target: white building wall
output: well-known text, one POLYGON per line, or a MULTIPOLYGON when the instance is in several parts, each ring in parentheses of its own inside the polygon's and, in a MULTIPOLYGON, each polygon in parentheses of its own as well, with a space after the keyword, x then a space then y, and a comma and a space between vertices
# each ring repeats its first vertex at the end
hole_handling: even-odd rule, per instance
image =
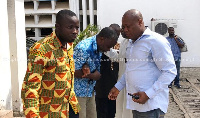
MULTIPOLYGON (((109 26, 112 23, 117 23, 121 26, 121 18, 125 11, 132 9, 137 9, 141 11, 143 15, 144 19, 145 25, 151 27, 151 18, 160 19, 176 19, 178 22, 178 27, 176 30, 176 34, 180 35, 184 39, 188 46, 189 51, 182 54, 182 67, 200 67, 200 55, 198 51, 200 50, 200 40, 198 40, 198 34, 200 31, 200 0, 184 0, 186 1, 178 0, 118 0, 98 0, 97 3, 98 7, 97 11, 98 19, 98 24, 101 27, 109 26)), ((2 18, 0 20, 0 73, 1 77, 0 90, 0 109, 12 109, 17 112, 21 106, 20 91, 23 79, 25 74, 26 68, 26 49, 25 26, 24 0, 0 0, 0 13, 2 18)))
MULTIPOLYGON (((15 0, 15 11, 16 27, 16 36, 17 54, 17 63, 18 65, 16 69, 12 68, 12 71, 18 70, 17 75, 18 75, 17 77, 13 75, 15 77, 12 77, 12 88, 13 110, 16 111, 20 111, 22 107, 21 100, 21 93, 22 83, 25 75, 27 64, 26 44, 25 24, 25 19, 24 4, 24 0, 15 0)), ((11 46, 10 48, 12 48, 11 46)))
POLYGON ((0 25, 1 26, 0 29, 0 76, 1 74, 0 81, 1 79, 0 86, 0 110, 3 109, 12 109, 11 94, 11 83, 10 60, 10 56, 9 41, 9 37, 8 20, 7 4, 7 0, 1 0, 0 3, 0 9, 1 7, 0 14, 1 14, 0 25))
POLYGON ((24 1, 25 0, 1 0, 0 3, 0 7, 2 8, 0 12, 1 13, 0 28, 0 73, 1 77, 0 90, 0 110, 5 109, 7 110, 20 111, 21 104, 20 93, 21 88, 23 79, 25 75, 26 67, 27 63, 26 48, 25 25, 24 1))
POLYGON ((184 67, 200 67, 200 54, 199 52, 200 48, 199 44, 200 44, 199 36, 200 28, 200 6, 200 0, 147 0, 98 0, 97 7, 98 24, 101 27, 109 26, 112 23, 117 23, 121 26, 121 19, 123 15, 127 10, 132 9, 137 9, 141 11, 144 19, 145 25, 151 28, 151 18, 160 19, 173 19, 177 20, 178 27, 177 28, 175 32, 178 35, 182 37, 185 41, 188 47, 189 52, 186 52, 182 53, 182 61, 181 66, 184 67))

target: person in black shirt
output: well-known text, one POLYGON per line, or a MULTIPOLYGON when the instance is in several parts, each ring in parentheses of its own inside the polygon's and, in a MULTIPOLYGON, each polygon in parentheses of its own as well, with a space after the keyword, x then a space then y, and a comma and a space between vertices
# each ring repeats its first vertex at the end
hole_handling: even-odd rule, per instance
MULTIPOLYGON (((113 118, 115 117, 116 109, 116 100, 110 100, 108 99, 108 95, 111 89, 116 83, 118 78, 118 74, 119 66, 118 62, 113 62, 104 54, 102 54, 101 61, 101 67, 100 69, 101 77, 96 83, 95 88, 96 94, 95 98, 96 102, 97 118, 113 118)), ((117 24, 112 24, 108 27, 114 28, 118 35, 120 35, 120 26, 117 24)))

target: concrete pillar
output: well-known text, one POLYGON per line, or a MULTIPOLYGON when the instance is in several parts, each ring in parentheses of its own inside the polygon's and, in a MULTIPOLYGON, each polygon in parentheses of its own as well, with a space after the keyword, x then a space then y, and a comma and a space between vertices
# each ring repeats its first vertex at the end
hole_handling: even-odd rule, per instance
POLYGON ((12 109, 11 90, 11 77, 10 56, 9 41, 9 37, 8 20, 7 2, 7 0, 0 0, 0 9, 1 7, 0 14, 1 14, 0 25, 1 26, 0 29, 0 73, 1 77, 0 88, 0 110, 7 109, 7 110, 11 110, 12 109))
POLYGON ((52 10, 55 10, 56 5, 56 1, 51 1, 52 10))
MULTIPOLYGON (((15 0, 15 11, 16 27, 16 34, 17 54, 17 58, 18 68, 17 66, 18 72, 18 76, 14 75, 12 77, 12 91, 13 107, 13 111, 19 111, 23 110, 19 108, 22 108, 21 99, 21 92, 22 84, 25 74, 27 66, 27 62, 26 45, 26 41, 25 24, 25 17, 24 4, 24 0, 15 0)), ((17 70, 15 68, 11 68, 12 72, 13 71, 17 70)), ((11 1, 13 0, 8 0, 11 1)), ((12 48, 11 46, 10 49, 12 48)), ((11 33, 10 35, 12 35, 11 33)))
POLYGON ((35 38, 36 40, 40 40, 41 38, 40 39, 41 35, 41 29, 39 28, 35 28, 35 38))
POLYGON ((0 21, 0 73, 1 77, 0 88, 0 109, 3 109, 16 111, 20 111, 21 105, 20 92, 23 79, 25 75, 26 67, 27 63, 26 52, 26 48, 25 27, 25 21, 24 4, 24 0, 1 0, 0 5, 1 11, 0 11, 2 19, 0 21))
MULTIPOLYGON (((79 12, 79 0, 69 0, 69 6, 70 10, 71 10, 75 13, 76 13, 77 16, 80 21, 79 12)), ((80 29, 79 27, 79 31, 80 33, 80 29)))
POLYGON ((87 26, 87 1, 86 0, 82 0, 82 5, 83 19, 83 30, 85 30, 87 26))
POLYGON ((79 0, 69 0, 69 6, 70 10, 72 10, 75 14, 76 12, 76 14, 79 20, 79 0))
POLYGON ((89 6, 90 20, 90 24, 93 25, 94 23, 94 1, 93 0, 89 0, 89 6))
POLYGON ((34 15, 34 19, 36 25, 37 24, 39 23, 39 15, 34 15))

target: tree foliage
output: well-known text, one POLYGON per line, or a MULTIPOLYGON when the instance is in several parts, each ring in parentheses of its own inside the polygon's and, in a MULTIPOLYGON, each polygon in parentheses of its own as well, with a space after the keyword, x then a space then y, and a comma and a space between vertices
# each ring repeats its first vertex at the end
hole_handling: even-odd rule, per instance
POLYGON ((98 26, 94 25, 91 25, 89 24, 86 29, 81 32, 80 33, 77 37, 74 42, 74 47, 81 41, 89 37, 96 35, 99 31, 99 30, 98 26))

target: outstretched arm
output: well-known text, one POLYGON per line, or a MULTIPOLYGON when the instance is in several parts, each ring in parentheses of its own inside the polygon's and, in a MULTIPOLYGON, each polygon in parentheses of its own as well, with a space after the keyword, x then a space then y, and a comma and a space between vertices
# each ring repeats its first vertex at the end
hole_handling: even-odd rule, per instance
POLYGON ((120 79, 110 91, 108 95, 108 98, 111 100, 116 100, 117 97, 119 93, 126 85, 125 78, 123 74, 122 77, 120 79))

